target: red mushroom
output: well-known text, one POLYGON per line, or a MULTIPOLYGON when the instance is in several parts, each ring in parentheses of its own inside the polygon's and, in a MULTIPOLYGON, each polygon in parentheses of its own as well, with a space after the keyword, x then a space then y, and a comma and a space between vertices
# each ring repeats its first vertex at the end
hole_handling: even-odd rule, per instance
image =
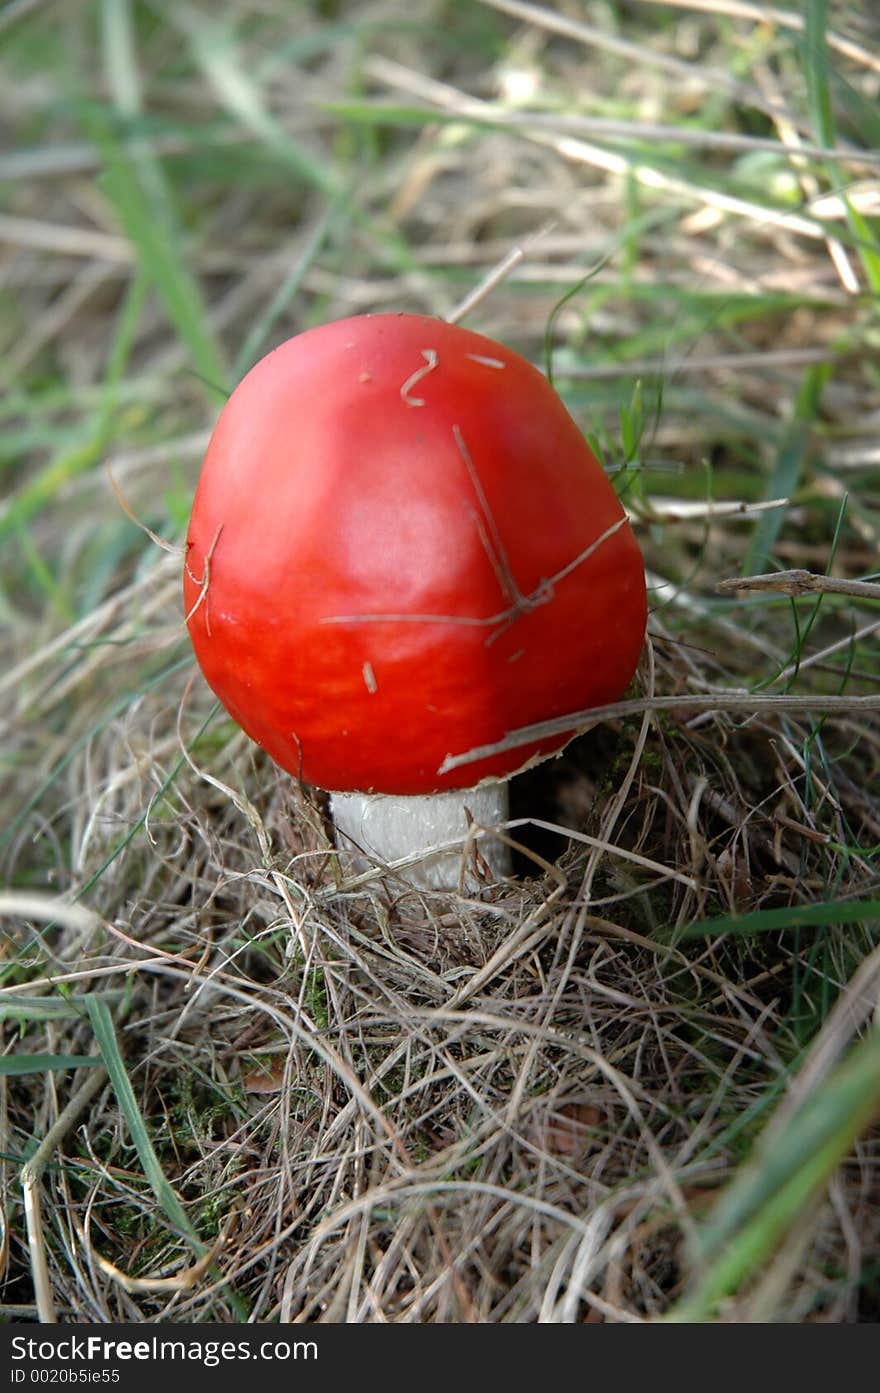
MULTIPOLYGON (((188 628, 207 682, 243 729, 289 773, 331 792, 338 840, 348 838, 380 862, 423 853, 422 883, 457 884, 468 812, 482 825, 505 820, 507 777, 563 747, 573 733, 532 742, 443 772, 445 757, 501 741, 509 731, 617 699, 634 675, 645 632, 646 602, 643 560, 619 500, 565 407, 541 373, 515 352, 471 331, 420 315, 375 314, 325 324, 287 341, 256 365, 235 390, 220 416, 202 467, 189 528, 184 586, 188 628), (460 851, 432 857, 435 846, 457 841, 460 851)), ((487 836, 479 847, 498 874, 507 868, 506 853, 487 836)))

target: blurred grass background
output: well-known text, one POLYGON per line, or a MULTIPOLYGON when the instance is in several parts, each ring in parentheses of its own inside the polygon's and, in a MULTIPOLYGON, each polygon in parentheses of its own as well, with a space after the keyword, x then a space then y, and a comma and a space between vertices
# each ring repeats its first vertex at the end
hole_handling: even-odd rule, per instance
POLYGON ((221 7, 156 0, 12 0, 0 12, 0 562, 2 782, 2 1318, 285 1321, 876 1320, 880 1301, 877 1141, 880 848, 879 578, 880 19, 872 6, 809 2, 789 11, 735 0, 525 3, 514 0, 235 0, 221 7), (517 786, 515 812, 552 827, 526 829, 518 879, 482 900, 441 903, 398 886, 383 894, 339 880, 318 797, 280 777, 216 710, 195 672, 179 606, 180 551, 200 460, 223 399, 249 366, 283 338, 328 319, 383 308, 451 315, 518 246, 525 253, 465 319, 543 366, 604 461, 633 518, 648 566, 651 647, 634 693, 650 708, 595 728, 517 786), (856 584, 847 590, 716 589, 722 580, 795 568, 856 584), (718 698, 711 710, 651 709, 654 696, 718 698), (728 694, 755 693, 754 710, 736 709, 728 694))

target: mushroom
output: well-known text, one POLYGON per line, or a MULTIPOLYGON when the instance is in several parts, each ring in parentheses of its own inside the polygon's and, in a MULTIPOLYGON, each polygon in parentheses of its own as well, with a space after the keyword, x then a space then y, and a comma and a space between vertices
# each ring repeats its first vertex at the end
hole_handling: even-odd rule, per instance
POLYGON ((506 821, 508 777, 565 746, 576 730, 486 754, 446 771, 446 757, 501 742, 510 731, 618 699, 634 675, 647 621, 644 566, 623 507, 581 433, 545 377, 517 353, 475 332, 421 315, 382 313, 329 322, 284 342, 248 372, 223 408, 204 460, 189 524, 184 582, 186 618, 196 656, 209 685, 245 732, 287 772, 330 793, 337 845, 376 863, 411 857, 410 881, 446 888, 508 873, 509 853, 500 839, 482 835, 464 883, 461 851, 472 819, 481 829, 506 821))

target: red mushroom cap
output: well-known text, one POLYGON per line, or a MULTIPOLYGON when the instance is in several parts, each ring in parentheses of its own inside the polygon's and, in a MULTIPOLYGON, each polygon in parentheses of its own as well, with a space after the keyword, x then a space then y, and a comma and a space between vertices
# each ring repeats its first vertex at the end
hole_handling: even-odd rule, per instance
POLYGON ((513 729, 618 699, 634 674, 645 633, 646 601, 643 561, 619 500, 565 407, 541 373, 515 352, 476 333, 419 315, 375 314, 329 323, 290 339, 256 365, 228 399, 209 445, 195 497, 188 536, 184 594, 190 636, 206 680, 242 728, 286 770, 327 790, 420 794, 506 777, 534 758, 560 749, 572 734, 546 739, 439 774, 444 757, 500 740, 513 729))

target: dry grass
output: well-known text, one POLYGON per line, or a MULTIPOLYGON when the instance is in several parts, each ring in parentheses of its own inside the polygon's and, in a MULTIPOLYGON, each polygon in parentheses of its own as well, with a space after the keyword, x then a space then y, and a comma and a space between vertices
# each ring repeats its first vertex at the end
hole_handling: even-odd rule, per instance
POLYGON ((641 1321, 689 1311, 694 1319, 874 1321, 880 1300, 876 1086, 844 1105, 845 1074, 877 1040, 880 807, 876 572, 880 490, 877 294, 880 284, 876 124, 880 37, 869 6, 841 6, 824 27, 754 5, 453 5, 434 0, 284 7, 237 0, 222 27, 188 6, 22 4, 5 25, 0 114, 17 147, 0 158, 0 262, 8 497, 0 512, 3 546, 3 1022, 7 1058, 50 1054, 58 1067, 3 1075, 3 1317, 98 1321, 641 1321), (217 711, 194 671, 180 611, 180 555, 164 555, 120 509, 103 462, 140 521, 178 545, 217 398, 204 379, 230 381, 273 343, 316 321, 388 306, 448 315, 507 257, 506 274, 469 312, 467 323, 542 361, 548 335, 557 387, 602 450, 634 519, 650 576, 650 641, 630 705, 514 786, 518 877, 473 899, 429 895, 392 879, 341 879, 319 796, 278 774, 217 711), (775 1112, 776 1146, 808 1108, 834 1121, 782 1220, 763 1131, 775 1112), (751 1222, 754 1260, 712 1289, 720 1196, 747 1182, 761 1191, 724 1239, 733 1252, 751 1222), (717 590, 723 580, 782 569, 816 572, 861 585, 812 588, 717 590), (62 1064, 97 1053, 105 1003, 132 1090, 125 1096, 106 1035, 96 1068, 62 1064))

